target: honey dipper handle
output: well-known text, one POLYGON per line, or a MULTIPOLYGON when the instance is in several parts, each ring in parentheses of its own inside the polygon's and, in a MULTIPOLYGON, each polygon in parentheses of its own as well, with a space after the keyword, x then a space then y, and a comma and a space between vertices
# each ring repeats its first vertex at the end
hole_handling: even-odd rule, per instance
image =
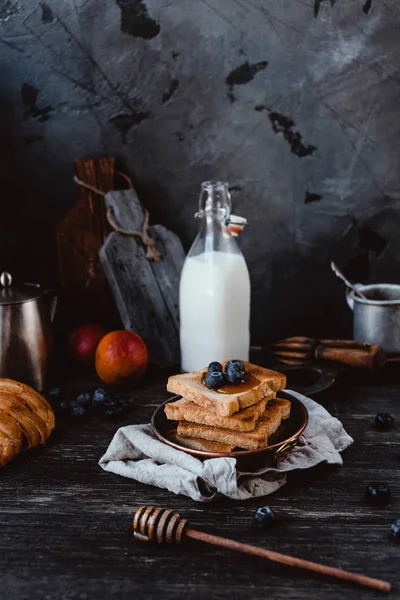
POLYGON ((353 340, 349 339, 339 340, 332 340, 320 339, 319 343, 329 347, 333 347, 358 349, 369 350, 371 346, 369 342, 353 340))
POLYGON ((318 361, 319 359, 338 362, 353 367, 375 371, 382 369, 384 367, 386 358, 383 349, 378 345, 372 344, 364 349, 363 348, 327 346, 321 343, 316 347, 314 356, 318 361))
POLYGON ((271 561, 312 571, 317 573, 334 577, 338 579, 349 581, 354 583, 385 592, 391 591, 391 584, 385 581, 354 573, 337 568, 324 565, 279 553, 266 549, 239 542, 229 539, 209 534, 193 529, 186 529, 186 536, 203 542, 237 551, 271 560, 271 561))

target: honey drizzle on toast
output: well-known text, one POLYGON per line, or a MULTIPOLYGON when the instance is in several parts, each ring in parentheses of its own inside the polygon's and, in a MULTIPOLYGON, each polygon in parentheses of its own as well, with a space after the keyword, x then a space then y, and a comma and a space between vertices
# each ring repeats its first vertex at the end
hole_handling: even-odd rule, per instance
MULTIPOLYGON (((225 385, 212 391, 219 393, 227 395, 233 394, 237 394, 248 391, 253 388, 259 385, 260 381, 256 378, 246 373, 244 381, 238 384, 232 384, 228 383, 225 385)), ((206 377, 206 374, 203 374, 202 381, 203 385, 205 385, 204 381, 206 377)))

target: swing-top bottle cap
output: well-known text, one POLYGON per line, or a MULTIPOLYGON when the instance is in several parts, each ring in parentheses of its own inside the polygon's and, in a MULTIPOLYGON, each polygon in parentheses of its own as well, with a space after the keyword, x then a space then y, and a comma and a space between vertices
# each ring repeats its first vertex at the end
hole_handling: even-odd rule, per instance
POLYGON ((194 216, 201 217, 205 214, 211 214, 218 216, 226 221, 229 220, 231 209, 231 199, 229 191, 229 185, 227 182, 215 181, 206 181, 201 184, 201 191, 199 201, 199 212, 194 216))

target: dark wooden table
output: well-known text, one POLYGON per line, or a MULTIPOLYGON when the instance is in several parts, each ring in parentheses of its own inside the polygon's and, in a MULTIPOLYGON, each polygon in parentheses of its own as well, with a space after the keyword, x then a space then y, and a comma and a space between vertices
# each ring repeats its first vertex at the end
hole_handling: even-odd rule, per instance
MULTIPOLYGON (((304 599, 371 599, 381 594, 254 558, 188 541, 182 548, 134 544, 127 530, 137 506, 149 503, 176 509, 195 526, 210 532, 388 580, 393 584, 392 598, 400 598, 400 546, 388 541, 389 526, 400 514, 400 391, 396 377, 345 377, 329 390, 314 397, 342 421, 356 442, 344 454, 344 466, 339 468, 316 467, 313 471, 293 475, 288 484, 270 497, 241 503, 222 499, 212 504, 203 504, 105 472, 97 464, 119 425, 147 422, 155 407, 167 397, 164 377, 150 374, 139 389, 135 390, 136 405, 128 419, 111 422, 97 416, 87 423, 61 426, 52 437, 47 447, 22 456, 0 472, 0 596, 2 600, 155 599, 199 598, 304 599), (372 508, 364 500, 366 483, 377 480, 389 483, 393 500, 386 508, 372 508), (252 527, 253 510, 260 505, 269 505, 276 511, 279 521, 275 529, 267 533, 252 527), (377 432, 372 424, 378 411, 390 412, 399 421, 391 432, 377 432)), ((82 383, 67 386, 71 394, 91 386, 82 383)))

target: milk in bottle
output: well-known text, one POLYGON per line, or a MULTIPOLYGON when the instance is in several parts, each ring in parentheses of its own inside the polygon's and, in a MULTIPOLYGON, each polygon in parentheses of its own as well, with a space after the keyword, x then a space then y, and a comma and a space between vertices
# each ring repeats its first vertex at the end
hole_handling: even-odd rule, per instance
POLYGON ((200 209, 196 216, 200 222, 200 230, 185 261, 180 280, 180 327, 181 367, 183 371, 196 371, 205 367, 212 361, 221 361, 229 359, 249 360, 250 281, 248 270, 243 256, 228 227, 231 207, 231 202, 227 183, 219 182, 206 182, 202 184, 200 198, 200 209))

